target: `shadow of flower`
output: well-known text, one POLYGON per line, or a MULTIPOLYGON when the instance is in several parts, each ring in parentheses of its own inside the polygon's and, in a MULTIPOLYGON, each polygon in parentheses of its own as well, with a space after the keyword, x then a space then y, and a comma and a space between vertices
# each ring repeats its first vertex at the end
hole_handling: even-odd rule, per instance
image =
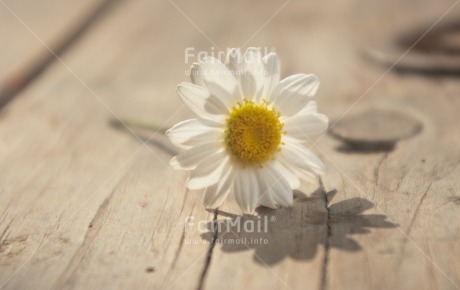
POLYGON ((326 245, 346 251, 358 251, 362 248, 352 237, 353 235, 370 233, 372 228, 393 228, 398 226, 386 220, 386 216, 374 214, 363 214, 363 212, 373 207, 373 203, 363 198, 354 198, 336 203, 326 208, 325 204, 326 198, 330 201, 337 191, 330 191, 326 196, 318 190, 309 197, 299 192, 295 193, 296 197, 294 207, 275 210, 264 208, 257 209, 258 216, 240 216, 218 210, 218 221, 207 223, 208 232, 202 234, 201 237, 209 242, 213 242, 224 251, 228 253, 253 250, 255 262, 271 265, 279 262, 288 257, 297 260, 309 260, 315 256, 320 245, 326 245))

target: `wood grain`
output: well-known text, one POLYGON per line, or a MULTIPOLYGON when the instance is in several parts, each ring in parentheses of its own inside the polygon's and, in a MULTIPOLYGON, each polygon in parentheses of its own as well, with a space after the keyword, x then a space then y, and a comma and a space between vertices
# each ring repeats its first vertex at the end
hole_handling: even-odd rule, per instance
MULTIPOLYGON (((121 2, 96 23, 63 56, 61 62, 55 62, 2 111, 0 131, 0 289, 241 289, 460 289, 459 209, 458 179, 460 159, 458 78, 433 75, 398 74, 365 60, 360 52, 367 46, 391 43, 394 34, 436 21, 454 2, 421 2, 416 6, 398 1, 339 1, 327 2, 275 1, 271 2, 161 1, 138 0, 121 2), (187 80, 184 50, 191 46, 197 51, 242 45, 274 47, 281 56, 283 76, 300 72, 317 74, 323 83, 318 96, 319 109, 332 119, 340 121, 344 113, 355 120, 342 126, 342 134, 353 132, 362 112, 389 111, 396 116, 408 117, 421 129, 409 136, 393 125, 394 146, 381 148, 350 147, 327 134, 310 146, 327 164, 327 173, 315 184, 305 184, 295 194, 294 208, 276 210, 258 209, 256 216, 242 216, 231 198, 216 212, 206 211, 201 204, 201 193, 185 189, 186 173, 171 171, 168 162, 175 150, 161 134, 145 130, 110 126, 110 119, 125 118, 168 126, 194 115, 180 103, 174 92, 175 84, 187 80), (258 221, 267 218, 267 231, 253 233, 232 227, 227 231, 212 232, 227 220, 258 221), (241 244, 228 244, 239 239, 247 242, 241 244), (347 109, 362 98, 352 110, 347 109)), ((371 131, 363 140, 382 136, 371 131)), ((458 6, 448 16, 459 15, 458 6)), ((18 51, 15 56, 27 55, 26 51, 18 51)), ((401 55, 408 49, 400 46, 401 55)))
POLYGON ((114 4, 116 0, 84 1, 73 2, 67 1, 43 1, 39 3, 35 1, 12 1, 2 0, 0 4, 0 17, 2 21, 2 28, 0 28, 0 35, 3 41, 0 51, 1 55, 0 82, 0 108, 12 99, 25 87, 46 69, 53 61, 57 61, 60 55, 66 51, 90 26, 98 18, 114 4))

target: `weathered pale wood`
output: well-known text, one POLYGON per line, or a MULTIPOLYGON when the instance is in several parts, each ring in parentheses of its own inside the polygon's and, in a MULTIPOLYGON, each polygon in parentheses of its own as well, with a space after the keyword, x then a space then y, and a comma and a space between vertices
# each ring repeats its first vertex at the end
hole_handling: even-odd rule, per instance
MULTIPOLYGON (((1 231, 2 235, 0 285, 6 289, 27 288, 41 289, 52 288, 96 288, 159 287, 170 283, 180 289, 180 284, 173 284, 181 272, 193 288, 198 282, 208 248, 207 244, 184 248, 188 252, 181 252, 184 218, 192 213, 198 218, 206 220, 211 215, 195 203, 195 196, 184 191, 184 174, 173 173, 167 165, 170 155, 148 145, 142 147, 139 141, 110 127, 108 122, 113 116, 108 108, 129 116, 148 117, 150 121, 166 122, 180 102, 173 95, 177 79, 183 78, 182 58, 176 59, 176 70, 168 69, 169 61, 160 53, 152 54, 157 44, 156 37, 162 30, 156 20, 161 16, 163 7, 171 8, 168 3, 159 4, 148 1, 125 3, 81 42, 69 56, 63 58, 65 65, 58 62, 34 85, 29 87, 19 102, 7 106, 2 129, 2 160, 1 231), (179 253, 196 258, 195 268, 186 272, 191 263, 176 262, 179 253), (138 106, 146 108, 145 112, 139 113, 138 106), (144 32, 151 37, 148 41, 144 38, 144 32), (172 72, 176 77, 162 76, 172 72), (157 67, 165 67, 162 73, 157 67), (133 45, 133 36, 138 44, 133 45), (172 81, 160 82, 167 78, 172 81)), ((182 55, 181 39, 193 28, 176 37, 177 53, 182 55)), ((177 15, 172 20, 182 20, 182 16, 177 15)))
POLYGON ((80 25, 86 15, 96 8, 103 1, 92 1, 88 0, 80 1, 62 1, 53 0, 39 1, 23 0, 19 1, 5 0, 0 1, 0 37, 2 41, 0 48, 0 83, 7 81, 12 82, 21 78, 21 73, 34 64, 46 55, 50 53, 43 44, 53 48, 73 27, 80 25))
MULTIPOLYGON (((457 289, 460 280, 457 262, 460 255, 457 241, 459 230, 459 214, 456 203, 458 182, 454 176, 458 176, 458 150, 459 142, 458 135, 451 133, 458 120, 458 107, 452 105, 447 94, 439 94, 450 81, 437 82, 412 78, 401 79, 391 76, 386 84, 404 89, 386 96, 387 100, 376 100, 377 106, 387 106, 390 99, 394 109, 405 114, 415 114, 424 125, 422 132, 411 139, 399 141, 393 151, 362 154, 358 151, 332 152, 327 155, 330 170, 325 179, 326 186, 344 189, 331 204, 331 216, 336 214, 332 209, 335 203, 355 197, 364 197, 375 204, 366 217, 366 224, 369 229, 383 227, 382 218, 397 225, 396 229, 372 231, 372 235, 358 235, 353 238, 360 244, 361 251, 347 253, 334 248, 330 248, 329 277, 330 288, 353 287, 357 289, 379 288, 426 289, 457 289), (401 110, 398 106, 411 102, 411 110, 401 110), (371 215, 381 215, 380 219, 371 215), (349 273, 348 268, 356 269, 349 273)), ((357 230, 358 225, 340 219, 332 225, 331 242, 337 242, 337 232, 347 232, 351 234, 357 230)), ((337 142, 330 141, 326 147, 341 147, 337 142)))
MULTIPOLYGON (((399 141, 394 152, 387 153, 361 146, 362 151, 347 151, 345 146, 327 136, 314 146, 328 165, 328 171, 323 178, 326 192, 338 192, 328 202, 328 217, 329 237, 322 236, 322 230, 309 232, 301 228, 292 228, 293 232, 314 236, 300 241, 304 249, 315 249, 307 240, 317 238, 322 250, 324 245, 327 253, 319 252, 316 257, 306 257, 291 270, 286 262, 282 268, 289 268, 293 276, 283 275, 275 263, 272 271, 256 271, 253 263, 244 267, 247 272, 238 268, 242 253, 229 255, 230 250, 216 244, 206 285, 214 290, 222 280, 232 286, 249 284, 259 286, 253 288, 283 287, 282 281, 288 285, 284 288, 330 289, 456 289, 460 283, 460 273, 457 262, 460 257, 457 244, 459 230, 458 213, 455 207, 457 183, 452 180, 447 187, 439 184, 436 188, 444 193, 438 196, 432 187, 431 204, 426 201, 419 208, 419 203, 425 192, 425 185, 437 179, 436 175, 430 175, 431 167, 421 161, 429 155, 448 171, 457 163, 441 159, 458 159, 459 136, 447 130, 443 133, 437 128, 428 129, 429 124, 437 123, 440 128, 446 122, 454 126, 458 121, 458 101, 442 92, 446 85, 418 77, 410 79, 390 74, 368 93, 361 105, 350 113, 358 116, 359 111, 388 110, 414 119, 414 134, 420 131, 419 125, 426 126, 419 135, 407 134, 402 127, 393 127, 398 138, 412 136, 413 139, 399 141), (449 214, 441 215, 442 207, 437 213, 430 210, 436 203, 450 207, 449 214), (418 223, 421 234, 417 237, 407 229, 418 223), (397 187, 400 178, 405 179, 406 187, 397 187), (457 102, 451 109, 443 107, 450 102, 457 102), (241 274, 227 279, 226 272, 241 274), (410 179, 406 179, 408 169, 413 172, 410 179), (262 279, 253 278, 257 273, 264 275, 262 279), (447 139, 440 144, 439 134, 447 139), (390 197, 386 186, 393 188, 390 197), (434 110, 439 114, 432 116, 430 110, 434 110), (436 234, 430 234, 430 229, 436 229, 436 234), (445 104, 438 104, 443 97, 445 104), (451 150, 442 151, 445 146, 451 150)), ((337 2, 335 6, 297 6, 294 2, 272 21, 266 31, 254 40, 264 42, 262 38, 274 32, 268 28, 290 27, 277 37, 275 46, 280 54, 290 54, 292 58, 283 58, 289 73, 310 69, 319 75, 323 85, 319 93, 320 109, 330 115, 332 120, 340 118, 346 109, 380 78, 388 66, 381 69, 365 66, 356 51, 374 43, 384 43, 386 39, 375 39, 372 35, 387 37, 386 41, 392 40, 406 29, 410 32, 423 25, 429 26, 453 4, 446 1, 443 5, 434 6, 427 2, 417 10, 419 18, 412 12, 413 5, 378 4, 374 7, 365 7, 366 3, 358 1, 353 8, 360 12, 351 13, 337 2), (315 25, 301 24, 296 29, 288 25, 296 13, 318 15, 324 19, 315 19, 315 25), (296 49, 290 50, 294 37, 304 32, 309 38, 304 40, 296 38, 295 43, 304 54, 298 55, 296 49), (366 19, 369 15, 380 15, 380 19, 366 19), (307 31, 313 25, 316 32, 307 31)), ((246 250, 246 256, 256 257, 257 250, 246 250)), ((453 19, 459 13, 458 6, 447 18, 453 19)), ((449 84, 451 92, 459 89, 452 80, 449 84)), ((285 243, 288 249, 293 239, 286 235, 285 243)), ((280 250, 275 245, 272 249, 275 257, 280 250)), ((273 239, 279 238, 284 234, 276 234, 273 239)), ((376 134, 370 134, 369 138, 375 138, 376 134)), ((405 51, 400 49, 399 58, 405 51)), ((380 146, 382 140, 375 143, 380 146)))
MULTIPOLYGON (((460 88, 457 80, 389 74, 375 85, 386 69, 369 65, 356 53, 369 43, 384 43, 397 31, 435 20, 451 3, 444 1, 430 4, 425 1, 414 11, 413 5, 391 1, 371 2, 365 1, 322 3, 289 2, 254 38, 249 39, 285 2, 272 2, 160 1, 124 1, 88 32, 63 59, 64 64, 57 62, 5 109, 0 128, 0 267, 0 288, 11 289, 128 289, 220 289, 455 289, 460 282, 459 260, 458 163, 459 157, 458 112, 460 103, 456 95, 460 88), (398 141, 392 151, 351 149, 327 135, 311 147, 326 161, 328 171, 319 184, 305 185, 297 192, 294 208, 274 211, 261 208, 253 219, 268 217, 268 233, 244 233, 237 237, 249 239, 267 239, 268 244, 229 245, 220 242, 235 238, 234 232, 202 233, 196 223, 236 219, 240 213, 231 199, 216 213, 205 211, 200 203, 200 192, 185 191, 186 174, 171 171, 168 165, 170 144, 158 134, 145 146, 128 132, 109 126, 114 115, 169 125, 193 115, 181 105, 174 91, 177 82, 188 79, 183 73, 188 66, 183 64, 184 48, 193 47, 198 51, 216 45, 220 47, 243 45, 247 38, 250 45, 275 47, 282 58, 284 75, 301 72, 316 72, 323 82, 318 97, 320 110, 337 120, 364 91, 373 88, 349 115, 380 108, 411 117, 423 126, 419 133, 398 141), (184 232, 186 218, 194 219, 184 232), (213 236, 222 240, 211 245, 213 236), (197 30, 182 13, 202 31, 197 30)), ((138 131, 145 140, 153 136, 151 132, 138 131)))
MULTIPOLYGON (((460 285, 460 272, 458 266, 460 255, 458 244, 460 229, 458 205, 454 203, 458 196, 458 167, 460 140, 455 128, 459 120, 458 112, 459 106, 458 98, 453 97, 460 87, 455 79, 440 78, 436 75, 401 75, 390 73, 375 86, 349 115, 359 116, 360 112, 367 111, 389 110, 417 120, 423 127, 419 133, 409 138, 400 139, 393 150, 355 150, 326 137, 317 145, 328 165, 328 171, 323 179, 327 189, 337 188, 338 193, 329 203, 329 210, 331 233, 329 240, 326 289, 458 289, 460 285), (359 197, 375 204, 362 215, 359 210, 363 202, 350 202, 359 197), (347 250, 337 246, 345 244, 342 235, 348 236, 356 245, 347 250), (341 209, 334 206, 350 201, 347 207, 341 209), (343 215, 344 209, 350 213, 343 215), (349 219, 350 215, 358 217, 349 219)), ((401 33, 415 31, 425 21, 424 27, 428 27, 453 3, 447 1, 434 7, 429 2, 424 5, 425 19, 415 19, 409 7, 402 6, 392 12, 381 9, 374 14, 376 23, 381 23, 390 18, 396 22, 385 27, 394 32, 393 38, 401 33), (406 26, 405 31, 397 28, 406 26)), ((377 81, 388 66, 384 66, 378 71, 363 66, 357 74, 363 84, 363 89, 355 89, 356 94, 345 99, 351 103, 377 81)), ((339 118, 342 114, 341 99, 344 95, 327 89, 329 105, 322 108, 337 112, 328 114, 339 118)), ((358 36, 382 43, 383 39, 376 39, 379 34, 357 29, 358 36)), ((458 18, 460 7, 456 7, 447 18, 458 18)), ((403 128, 394 126, 395 133, 402 133, 403 128)), ((398 57, 405 52, 401 47, 398 57)), ((357 84, 357 80, 349 79, 353 83, 357 84)))

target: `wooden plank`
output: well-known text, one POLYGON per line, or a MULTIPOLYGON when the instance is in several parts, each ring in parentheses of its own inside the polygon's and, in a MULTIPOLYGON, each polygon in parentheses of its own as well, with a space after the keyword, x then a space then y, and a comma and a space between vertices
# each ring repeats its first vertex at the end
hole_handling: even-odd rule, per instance
MULTIPOLYGON (((352 236, 358 246, 348 252, 332 245, 329 252, 329 288, 351 287, 358 289, 380 288, 382 284, 387 289, 457 289, 460 280, 457 262, 460 255, 457 244, 459 225, 456 221, 459 215, 455 201, 458 182, 453 176, 458 175, 458 136, 449 132, 458 120, 458 107, 453 106, 446 93, 441 93, 450 82, 422 80, 416 77, 409 77, 404 79, 389 77, 385 84, 405 89, 386 95, 386 101, 379 100, 375 106, 387 106, 390 100, 395 111, 406 114, 415 114, 424 125, 423 131, 414 138, 399 141, 394 149, 387 152, 362 154, 358 151, 328 153, 329 173, 325 179, 326 186, 343 188, 342 193, 330 202, 331 229, 330 244, 335 245, 342 243, 340 239, 341 235, 352 236), (361 201, 344 208, 336 208, 339 204, 355 198, 364 199, 375 204, 365 215, 360 214, 361 201), (347 215, 342 214, 344 210, 360 218, 351 223, 347 215), (400 110, 407 103, 411 104, 411 110, 400 110), (346 269, 356 269, 351 272, 346 269)), ((328 142, 328 147, 341 147, 338 142, 328 142)))
MULTIPOLYGON (((285 2, 226 3, 206 1, 207 10, 189 1, 159 2, 141 0, 124 2, 91 30, 64 58, 24 91, 20 99, 6 107, 0 130, 0 157, 3 162, 0 171, 0 288, 10 289, 19 288, 96 288, 213 289, 217 288, 290 289, 454 289, 459 282, 458 211, 458 135, 456 131, 458 100, 454 97, 459 88, 456 80, 435 80, 418 76, 387 75, 351 114, 383 108, 411 117, 424 127, 419 133, 398 142, 392 152, 349 150, 330 136, 323 137, 314 149, 328 165, 328 172, 322 179, 323 186, 305 185, 297 194, 294 208, 275 211, 261 209, 256 216, 243 219, 257 221, 267 216, 268 231, 260 233, 236 232, 204 233, 198 226, 199 222, 212 229, 212 222, 238 218, 239 211, 230 199, 217 213, 204 211, 200 203, 200 193, 185 190, 186 174, 170 171, 168 164, 171 147, 163 137, 156 135, 146 147, 136 138, 108 125, 114 114, 162 124, 171 124, 192 116, 175 97, 174 88, 180 80, 185 80, 183 58, 185 48, 206 49, 211 45, 234 46, 250 38, 285 2), (252 241, 246 245, 224 244, 225 239, 234 239, 241 238, 252 241), (235 22, 241 6, 260 13, 245 13, 235 22), (186 221, 191 217, 193 221, 184 232, 186 221), (267 240, 268 244, 254 244, 258 239, 267 240), (228 13, 206 13, 215 9, 228 13), (210 243, 215 236, 221 240, 214 244, 210 243), (200 33, 189 21, 200 27, 200 33)), ((318 97, 320 109, 333 118, 339 118, 348 107, 381 76, 384 70, 364 63, 356 53, 362 47, 348 39, 369 40, 378 31, 389 38, 396 29, 418 25, 419 19, 396 20, 383 27, 371 25, 383 22, 368 16, 382 13, 379 17, 389 19, 397 6, 401 15, 410 15, 410 5, 382 2, 370 7, 359 1, 352 3, 363 10, 357 16, 346 2, 307 4, 294 1, 281 10, 248 44, 276 47, 283 60, 283 75, 300 72, 316 72, 323 84, 318 97)), ((422 6, 424 20, 430 21, 450 4, 445 0, 445 7, 422 6)), ((139 132, 148 140, 152 132, 139 132)))
POLYGON ((2 106, 46 68, 55 58, 54 54, 58 55, 64 52, 90 25, 100 15, 115 1, 106 0, 94 1, 57 1, 53 0, 41 1, 18 1, 2 0, 0 4, 0 16, 1 22, 0 35, 2 42, 0 49, 1 58, 0 73, 0 106, 2 106))
MULTIPOLYGON (((333 89, 327 90, 328 100, 324 107, 332 117, 339 118, 343 115, 343 102, 348 103, 347 107, 370 87, 374 87, 349 114, 359 117, 361 112, 377 113, 381 110, 386 110, 417 121, 423 127, 418 134, 399 140, 393 149, 383 150, 377 146, 374 152, 365 146, 353 148, 340 141, 325 138, 317 144, 323 159, 327 161, 328 171, 324 177, 325 188, 339 191, 329 203, 330 231, 327 254, 327 277, 325 283, 327 289, 458 289, 460 284, 458 235, 460 228, 458 207, 455 203, 458 183, 453 176, 458 175, 459 145, 459 134, 452 134, 454 124, 458 122, 458 102, 451 94, 460 88, 453 79, 446 79, 434 74, 430 76, 389 74, 376 83, 388 67, 397 61, 409 47, 400 47, 399 51, 390 64, 385 64, 380 71, 362 66, 357 75, 344 82, 354 84, 353 94, 346 95, 333 89)), ((404 33, 414 33, 415 40, 443 15, 453 3, 447 1, 435 6, 425 3, 416 9, 424 11, 422 17, 415 18, 409 7, 402 5, 398 9, 389 11, 380 7, 355 17, 358 23, 366 14, 375 16, 374 23, 383 23, 384 19, 394 19, 394 23, 384 27, 389 40, 404 33)), ((381 34, 366 28, 361 30, 357 29, 356 34, 367 41, 382 44, 381 34)), ((439 25, 444 25, 459 15, 459 7, 455 7, 439 25)), ((361 127, 349 125, 350 139, 364 132, 352 132, 361 127)), ((378 126, 392 123, 383 119, 373 128, 378 132, 384 128, 378 126)), ((403 133, 404 128, 392 126, 393 134, 403 133)), ((369 122, 369 118, 363 118, 361 122, 369 122)))
POLYGON ((95 1, 61 1, 51 0, 36 2, 38 1, 25 0, 19 1, 3 0, 0 4, 0 17, 1 21, 0 36, 3 41, 0 51, 2 56, 1 60, 0 75, 0 80, 4 81, 7 78, 14 72, 28 64, 32 57, 36 56, 45 51, 49 53, 40 41, 52 46, 59 36, 63 36, 64 32, 80 22, 83 16, 95 7, 95 1))
MULTIPOLYGON (((74 48, 76 52, 55 65, 43 78, 24 93, 23 100, 6 108, 8 113, 3 121, 12 125, 3 127, 5 164, 15 164, 4 170, 2 204, 2 262, 1 285, 7 288, 42 288, 133 287, 158 287, 182 288, 181 279, 187 279, 190 289, 199 284, 209 245, 204 243, 188 247, 184 246, 183 222, 186 216, 193 215, 196 219, 205 221, 214 217, 195 202, 196 196, 184 190, 185 176, 171 171, 167 163, 171 156, 148 146, 140 147, 139 141, 110 127, 108 123, 113 116, 111 111, 154 121, 166 122, 181 104, 173 94, 177 80, 186 78, 183 73, 183 55, 186 36, 198 32, 168 3, 153 3, 149 0, 133 3, 125 3, 106 21, 74 48), (176 46, 175 50, 157 46, 157 35, 162 35, 164 29, 159 23, 170 25, 181 22, 183 32, 168 41, 176 46), (164 19, 164 9, 175 14, 172 18, 164 19), (170 59, 163 56, 166 52, 179 57, 170 59), (20 172, 15 178, 5 172, 20 172), (117 84, 116 78, 123 80, 123 86, 117 84), (133 36, 138 43, 132 46, 133 36), (139 112, 139 105, 147 110, 139 112), (116 268, 103 266, 117 264, 116 268), (167 68, 154 70, 155 66, 167 68)), ((192 114, 182 109, 172 123, 192 114)), ((188 239, 199 238, 199 233, 195 231, 187 234, 188 239)), ((206 40, 200 40, 203 47, 206 40)))
MULTIPOLYGON (((310 222, 306 228, 285 226, 302 238, 296 239, 275 228, 268 241, 274 242, 271 251, 273 257, 298 242, 299 250, 314 252, 318 246, 317 255, 299 257, 286 255, 286 262, 279 264, 266 262, 270 269, 259 263, 241 263, 243 259, 256 259, 264 247, 251 247, 232 253, 231 247, 216 245, 205 285, 211 290, 225 284, 234 289, 246 284, 255 289, 444 289, 457 289, 460 280, 457 262, 459 255, 455 242, 458 238, 459 222, 452 222, 450 231, 444 224, 458 220, 458 212, 443 217, 435 213, 436 223, 430 210, 414 215, 425 188, 417 182, 421 179, 428 184, 436 178, 419 167, 430 168, 420 160, 444 147, 451 148, 442 155, 456 161, 458 154, 452 154, 459 143, 458 136, 445 133, 446 140, 441 146, 437 137, 440 133, 438 128, 424 128, 423 132, 397 144, 394 153, 340 151, 341 143, 327 136, 313 147, 327 163, 328 171, 323 178, 325 188, 322 193, 328 193, 328 219, 313 231, 315 223, 310 222), (425 230, 425 236, 413 237, 406 231, 413 216, 431 221, 429 228, 420 223, 420 228, 425 230), (390 198, 384 188, 396 188, 394 179, 402 178, 410 167, 413 175, 405 180, 407 189, 398 188, 390 198), (429 145, 430 153, 418 147, 420 143, 429 145), (280 238, 286 244, 280 249, 276 243, 280 238), (437 234, 426 233, 431 228, 437 228, 437 234), (413 142, 400 151, 406 142, 413 142), (405 199, 398 195, 404 191, 405 199), (384 203, 380 199, 391 199, 384 203), (436 257, 430 253, 435 249, 436 257)), ((254 43, 273 44, 281 55, 290 55, 292 58, 282 58, 284 72, 295 73, 308 69, 318 74, 322 82, 318 98, 320 109, 331 117, 332 121, 340 117, 362 93, 366 92, 391 64, 380 70, 366 65, 356 52, 370 45, 394 45, 395 38, 405 32, 423 33, 418 28, 429 28, 453 3, 446 2, 435 7, 427 2, 417 8, 417 14, 411 12, 413 5, 390 2, 372 3, 373 7, 366 7, 366 3, 357 0, 351 8, 348 3, 335 3, 331 5, 303 5, 294 2, 288 6, 267 26, 266 30, 253 39, 254 43), (321 19, 307 20, 296 26, 290 26, 294 15, 321 15, 321 19), (283 31, 269 42, 264 38, 278 30, 283 31), (299 39, 296 35, 308 35, 308 39, 299 39), (293 42, 301 51, 292 49, 293 42)), ((390 74, 369 93, 360 106, 350 113, 354 115, 366 110, 372 114, 381 108, 415 119, 414 134, 419 131, 419 125, 437 122, 440 128, 445 121, 452 125, 458 123, 458 106, 450 109, 443 107, 452 102, 451 96, 442 104, 429 96, 439 96, 445 85, 419 78, 408 79, 390 74), (429 108, 438 112, 440 120, 430 114, 429 108), (447 121, 445 113, 453 120, 447 121)), ((445 185, 436 187, 445 192, 443 197, 431 194, 432 204, 443 204, 443 200, 455 200, 455 195, 448 193, 445 185)), ((306 211, 320 219, 322 212, 310 202, 310 209, 306 211)), ((296 203, 293 215, 297 221, 303 216, 295 213, 304 205, 296 203)), ((459 12, 458 7, 446 18, 452 20, 459 12)), ((400 137, 409 138, 402 128, 391 129, 401 131, 400 137)), ((450 188, 458 188, 456 182, 450 181, 450 188)), ((401 48, 393 62, 405 52, 401 48)), ((449 85, 452 91, 458 90, 451 81, 449 85)), ((452 201, 449 212, 455 209, 452 201)), ((312 189, 303 191, 310 195, 312 189)), ((453 161, 449 167, 456 166, 453 161)))

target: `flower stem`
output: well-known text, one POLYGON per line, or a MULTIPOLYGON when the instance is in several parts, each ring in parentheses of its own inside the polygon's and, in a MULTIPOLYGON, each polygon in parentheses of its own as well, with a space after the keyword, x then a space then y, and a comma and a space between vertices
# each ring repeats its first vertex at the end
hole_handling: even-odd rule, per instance
POLYGON ((119 118, 115 119, 111 119, 109 123, 113 126, 117 128, 124 128, 129 127, 139 129, 149 130, 151 131, 163 133, 164 135, 167 129, 158 125, 154 124, 145 123, 141 121, 122 119, 117 119, 119 118))

